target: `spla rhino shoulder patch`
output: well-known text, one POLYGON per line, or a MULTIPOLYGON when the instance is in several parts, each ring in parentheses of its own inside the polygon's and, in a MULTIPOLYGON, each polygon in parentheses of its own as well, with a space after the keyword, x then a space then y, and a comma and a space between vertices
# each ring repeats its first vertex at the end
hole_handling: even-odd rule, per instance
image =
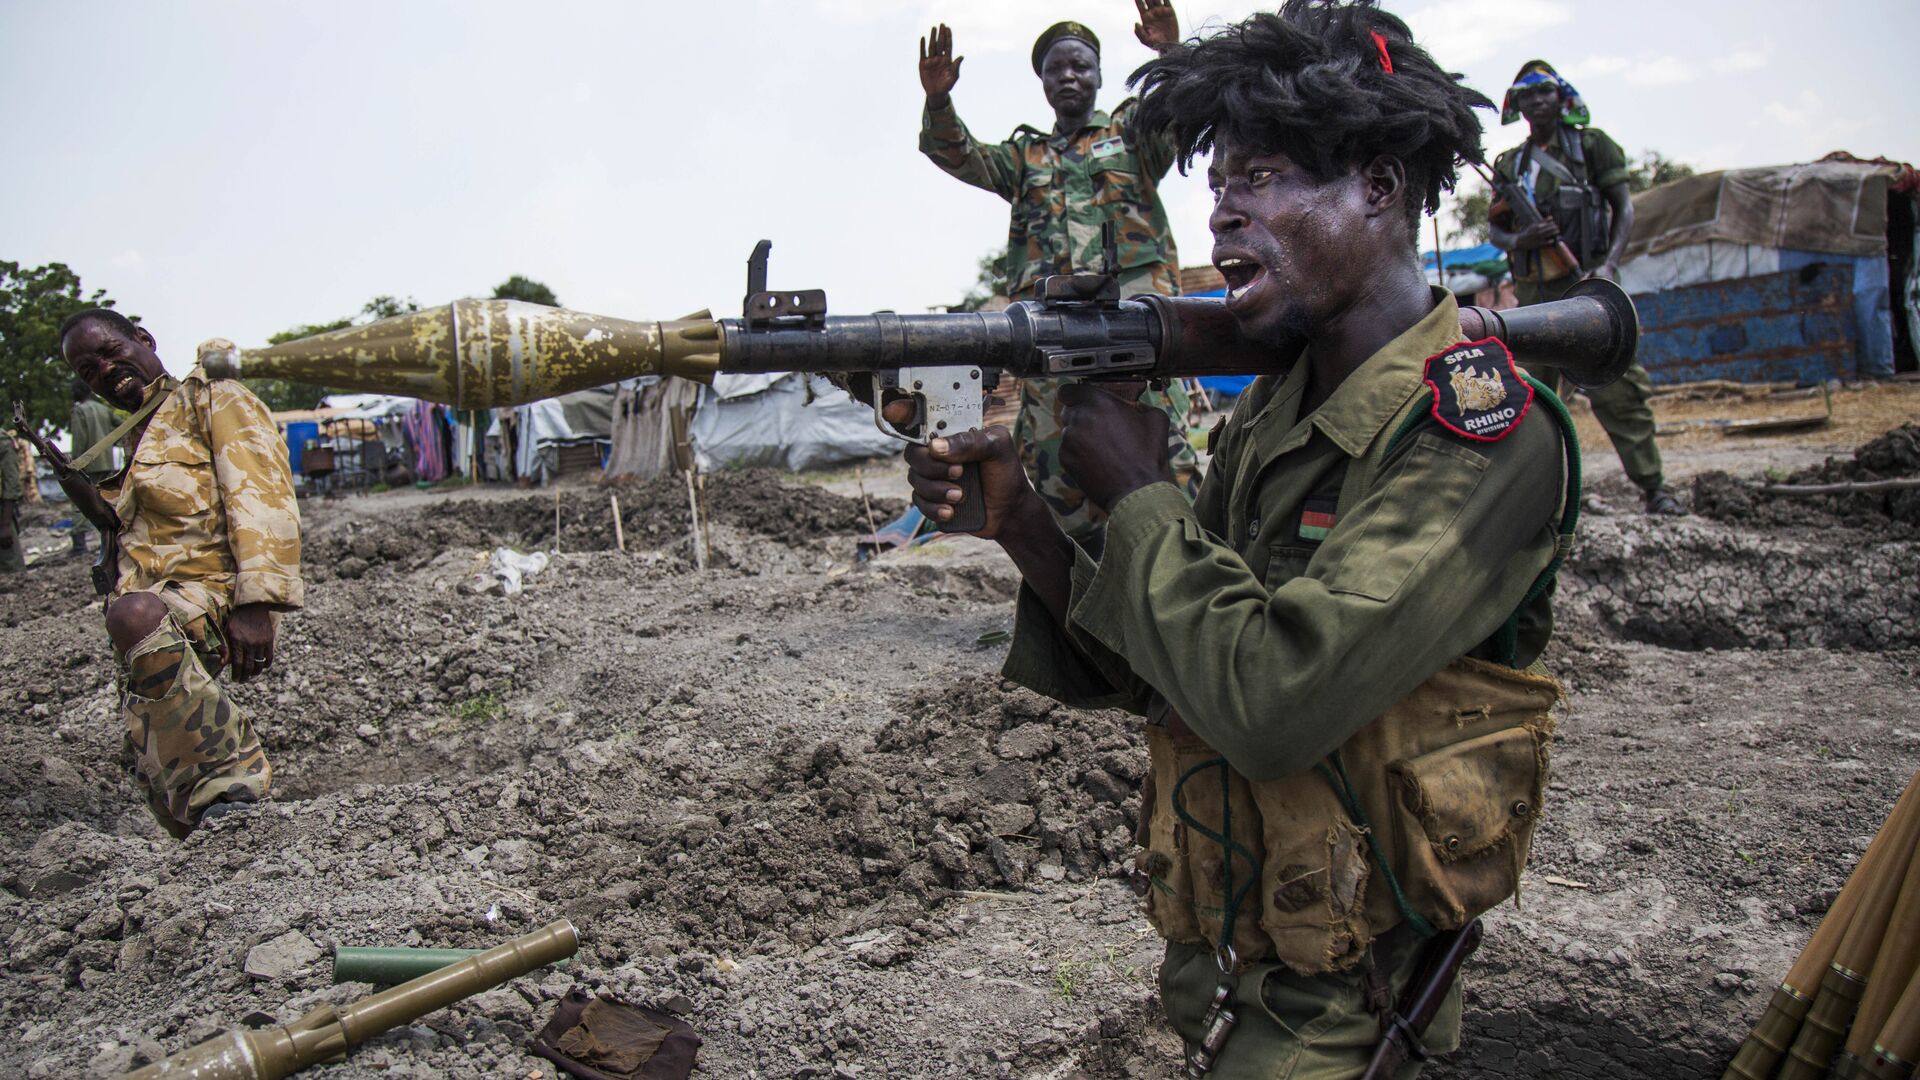
POLYGON ((1501 340, 1490 338, 1479 341, 1460 343, 1426 360, 1425 380, 1435 396, 1431 415, 1445 427, 1466 438, 1488 442, 1500 441, 1518 425, 1532 403, 1535 389, 1518 374, 1511 353, 1501 340))

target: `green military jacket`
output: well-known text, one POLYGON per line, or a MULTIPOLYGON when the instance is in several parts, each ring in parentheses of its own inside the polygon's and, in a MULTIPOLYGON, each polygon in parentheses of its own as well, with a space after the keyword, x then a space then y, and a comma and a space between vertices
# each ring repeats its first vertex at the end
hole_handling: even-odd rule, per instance
MULTIPOLYGON (((1604 231, 1612 213, 1601 195, 1606 189, 1629 181, 1629 167, 1625 151, 1601 129, 1589 128, 1563 128, 1553 144, 1545 148, 1523 144, 1503 152, 1495 159, 1494 170, 1503 179, 1515 182, 1530 193, 1541 214, 1553 218, 1570 247, 1591 268, 1594 254, 1605 252, 1608 238, 1604 231), (1593 208, 1593 230, 1601 234, 1586 243, 1587 224, 1572 200, 1561 198, 1561 181, 1554 168, 1533 158, 1544 157, 1589 187, 1596 202, 1593 208), (1579 140, 1580 160, 1576 160, 1569 142, 1579 140), (1520 165, 1525 160, 1527 167, 1523 176, 1520 165)), ((1516 280, 1538 273, 1538 251, 1517 251, 1510 256, 1516 280)))
MULTIPOLYGON (((69 421, 70 443, 69 459, 75 459, 110 434, 116 425, 111 409, 97 397, 76 403, 72 408, 69 421)), ((97 480, 114 472, 111 453, 98 460, 88 473, 97 480)))
MULTIPOLYGON (((1443 428, 1431 415, 1424 361, 1461 340, 1452 295, 1435 289, 1435 310, 1364 363, 1316 411, 1300 414, 1309 365, 1256 380, 1214 438, 1212 464, 1193 504, 1169 482, 1142 488, 1119 502, 1108 521, 1105 553, 1097 564, 1081 551, 1074 569, 1068 630, 1058 626, 1032 591, 1023 587, 1005 676, 1068 704, 1124 707, 1148 715, 1164 698, 1196 734, 1250 780, 1271 779, 1305 772, 1421 683, 1460 657, 1495 659, 1492 636, 1504 627, 1555 554, 1565 469, 1562 433, 1541 400, 1498 442, 1474 441, 1443 428), (1389 422, 1415 411, 1424 418, 1397 442, 1359 503, 1333 514, 1349 469, 1379 441, 1394 438, 1389 422)), ((1543 594, 1520 613, 1515 667, 1527 667, 1542 653, 1552 628, 1549 598, 1543 594)))
POLYGON ((0 432, 0 501, 19 501, 24 499, 25 491, 19 452, 10 433, 0 432))
POLYGON ((1102 265, 1102 224, 1116 222, 1118 268, 1123 272, 1160 264, 1178 266, 1172 229, 1156 188, 1176 157, 1169 138, 1144 136, 1134 129, 1138 102, 1128 98, 1111 113, 1095 110, 1085 127, 1070 135, 1055 135, 1024 125, 1004 142, 994 145, 974 140, 949 103, 942 109, 925 109, 919 149, 942 170, 967 183, 995 193, 1012 204, 1005 272, 1011 297, 1022 298, 1041 277, 1099 270, 1102 265))

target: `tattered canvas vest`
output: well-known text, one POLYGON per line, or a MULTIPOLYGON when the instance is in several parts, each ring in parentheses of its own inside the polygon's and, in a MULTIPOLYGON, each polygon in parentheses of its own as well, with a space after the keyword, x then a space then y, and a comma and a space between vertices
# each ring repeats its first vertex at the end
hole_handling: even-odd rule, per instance
MULTIPOLYGON (((1149 726, 1150 777, 1144 797, 1138 866, 1150 880, 1146 900, 1148 919, 1166 939, 1219 949, 1230 895, 1238 896, 1230 943, 1239 965, 1275 959, 1308 976, 1356 965, 1371 940, 1411 916, 1437 930, 1454 929, 1516 893, 1548 779, 1548 747, 1560 685, 1540 668, 1525 671, 1464 657, 1443 668, 1360 730, 1314 771, 1275 780, 1251 781, 1231 769, 1217 753, 1179 723, 1149 726)), ((1430 400, 1417 393, 1363 456, 1351 464, 1337 503, 1340 514, 1363 499, 1402 426, 1430 400)))

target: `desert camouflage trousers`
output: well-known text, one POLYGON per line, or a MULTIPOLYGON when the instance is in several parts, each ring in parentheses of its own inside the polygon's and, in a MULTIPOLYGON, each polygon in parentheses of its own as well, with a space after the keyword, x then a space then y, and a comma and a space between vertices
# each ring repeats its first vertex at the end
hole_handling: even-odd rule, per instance
MULTIPOLYGON (((1022 379, 1020 408, 1013 435, 1029 478, 1068 535, 1097 553, 1101 544, 1105 511, 1091 503, 1059 464, 1064 408, 1058 398, 1059 387, 1073 380, 1063 379, 1022 379)), ((1192 497, 1199 483, 1197 458, 1187 439, 1187 417, 1191 402, 1184 388, 1175 380, 1164 391, 1146 390, 1138 400, 1166 413, 1170 421, 1166 454, 1176 483, 1192 497)), ((1174 295, 1172 272, 1164 263, 1124 273, 1120 278, 1121 293, 1124 298, 1150 293, 1174 295)))
POLYGON ((158 823, 178 839, 192 830, 207 807, 215 803, 256 801, 267 797, 272 769, 252 727, 213 674, 220 667, 221 633, 205 613, 188 616, 170 603, 168 616, 119 661, 121 710, 133 772, 158 823))

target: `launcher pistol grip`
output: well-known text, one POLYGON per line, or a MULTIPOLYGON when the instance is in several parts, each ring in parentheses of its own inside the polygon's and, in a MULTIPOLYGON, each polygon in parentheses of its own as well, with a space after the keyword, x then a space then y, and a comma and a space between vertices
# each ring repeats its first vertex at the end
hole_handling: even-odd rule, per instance
MULTIPOLYGON (((933 439, 983 428, 985 394, 980 367, 938 366, 894 369, 867 374, 868 393, 861 395, 872 403, 877 427, 883 432, 909 442, 926 445, 933 439), (908 400, 914 406, 912 420, 897 424, 886 417, 887 404, 908 400)), ((946 531, 973 532, 986 525, 978 464, 962 464, 962 475, 958 482, 963 497, 949 520, 935 523, 946 531)))

